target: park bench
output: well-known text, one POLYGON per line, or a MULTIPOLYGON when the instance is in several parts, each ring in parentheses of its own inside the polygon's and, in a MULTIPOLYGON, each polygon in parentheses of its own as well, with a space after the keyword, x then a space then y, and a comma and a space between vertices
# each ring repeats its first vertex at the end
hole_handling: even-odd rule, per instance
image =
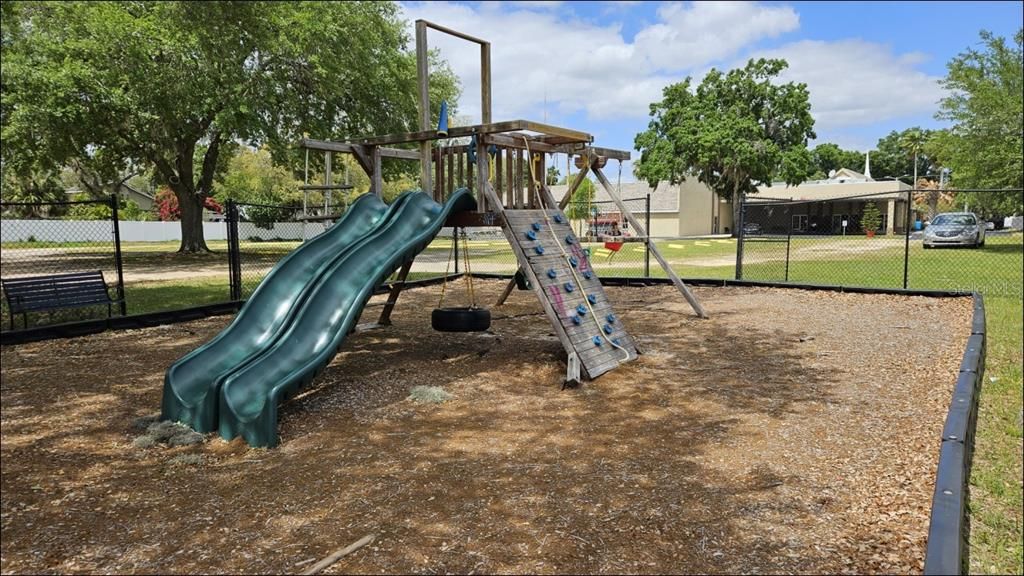
POLYGON ((11 279, 0 279, 0 283, 9 307, 11 329, 14 329, 14 316, 19 313, 23 316, 25 328, 27 328, 27 313, 84 307, 105 304, 108 308, 108 317, 112 316, 112 305, 122 300, 111 298, 101 270, 88 272, 17 278, 11 279))

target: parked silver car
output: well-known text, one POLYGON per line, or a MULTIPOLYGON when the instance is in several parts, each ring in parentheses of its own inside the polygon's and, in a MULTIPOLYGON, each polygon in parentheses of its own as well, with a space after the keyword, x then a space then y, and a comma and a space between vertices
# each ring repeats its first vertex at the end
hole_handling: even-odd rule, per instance
POLYGON ((925 249, 942 246, 960 246, 979 247, 984 246, 986 229, 985 224, 973 213, 963 212, 945 213, 937 215, 927 227, 923 236, 923 245, 925 249))

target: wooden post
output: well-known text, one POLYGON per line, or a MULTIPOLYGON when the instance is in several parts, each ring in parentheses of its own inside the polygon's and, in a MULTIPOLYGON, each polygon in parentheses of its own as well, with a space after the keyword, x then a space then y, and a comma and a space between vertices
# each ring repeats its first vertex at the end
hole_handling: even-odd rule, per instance
POLYGON ((386 303, 378 320, 378 324, 385 326, 391 324, 390 316, 396 304, 398 298, 401 292, 412 265, 413 261, 411 260, 403 265, 400 270, 396 281, 392 286, 386 303))
POLYGON ((481 44, 481 113, 482 117, 481 122, 485 124, 492 122, 491 95, 491 68, 490 45, 489 41, 481 44))
POLYGON ((568 204, 575 193, 586 177, 590 167, 585 165, 577 174, 575 178, 563 197, 558 204, 559 209, 564 209, 568 204))
MULTIPOLYGON (((416 38, 417 64, 417 72, 419 104, 419 127, 421 131, 430 130, 429 75, 429 66, 427 36, 427 21, 419 20, 415 22, 416 38)), ((431 144, 430 140, 420 141, 420 160, 421 164, 420 177, 421 191, 430 194, 432 189, 431 182, 431 144)))
POLYGON ((379 146, 373 146, 371 152, 371 158, 373 173, 371 177, 371 188, 373 191, 379 198, 383 198, 383 186, 382 173, 381 152, 379 146))
MULTIPOLYGON (((707 318, 707 314, 699 302, 678 276, 661 254, 656 245, 652 243, 649 248, 666 273, 688 302, 696 314, 702 318, 707 318)), ((635 231, 647 237, 648 233, 625 205, 599 166, 595 161, 591 168, 601 184, 635 231)))

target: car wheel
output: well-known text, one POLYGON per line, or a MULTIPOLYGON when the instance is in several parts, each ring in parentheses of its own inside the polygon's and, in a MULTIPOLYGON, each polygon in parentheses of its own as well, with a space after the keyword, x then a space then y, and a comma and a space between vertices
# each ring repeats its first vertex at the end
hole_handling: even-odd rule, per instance
POLYGON ((923 244, 923 248, 926 250, 930 249, 933 247, 927 244, 923 244))

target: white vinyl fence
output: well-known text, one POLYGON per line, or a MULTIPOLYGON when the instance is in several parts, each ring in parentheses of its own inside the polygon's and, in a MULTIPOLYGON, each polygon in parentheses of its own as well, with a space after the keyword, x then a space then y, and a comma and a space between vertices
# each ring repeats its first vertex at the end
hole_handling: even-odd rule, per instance
MULTIPOLYGON (((22 242, 32 240, 40 242, 104 242, 112 240, 112 222, 104 220, 89 221, 71 220, 5 220, 0 223, 0 242, 22 242)), ((181 227, 180 222, 120 221, 120 235, 122 242, 148 242, 181 241, 181 227)), ((275 223, 271 229, 249 226, 246 231, 246 236, 257 236, 262 239, 302 240, 302 227, 291 223, 279 224, 275 223)), ((227 240, 227 222, 203 222, 205 240, 227 240)), ((323 231, 323 225, 311 223, 305 236, 310 237, 323 231)))

